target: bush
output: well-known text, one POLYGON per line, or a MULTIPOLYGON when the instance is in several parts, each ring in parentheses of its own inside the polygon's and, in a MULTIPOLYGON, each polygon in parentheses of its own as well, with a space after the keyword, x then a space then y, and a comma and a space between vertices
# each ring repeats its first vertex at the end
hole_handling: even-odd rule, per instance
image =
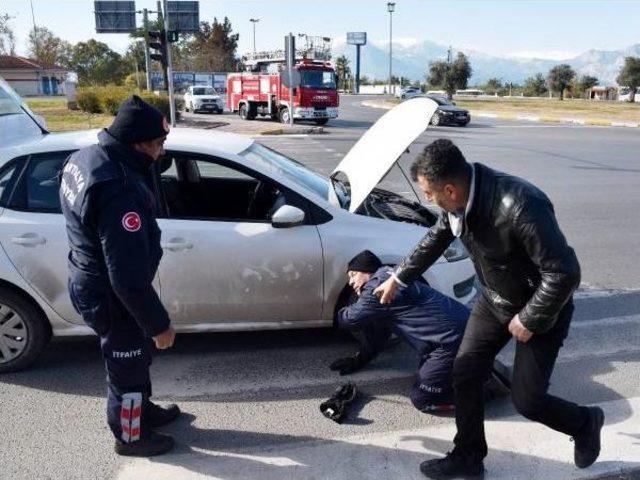
MULTIPOLYGON (((86 87, 79 89, 77 97, 79 107, 84 111, 90 113, 108 113, 112 115, 116 114, 122 102, 132 95, 137 94, 146 102, 156 107, 169 119, 170 117, 169 104, 169 100, 166 94, 157 95, 149 92, 143 92, 124 86, 118 86, 112 85, 103 87, 86 87)), ((182 104, 182 100, 174 99, 176 106, 176 116, 178 117, 182 104)))
POLYGON ((126 76, 124 80, 124 86, 125 86, 131 89, 139 89, 137 88, 146 89, 147 87, 146 74, 143 72, 133 73, 126 76))
POLYGON ((77 93, 77 104, 80 109, 85 112, 90 113, 102 113, 102 108, 97 93, 91 89, 79 89, 77 93))
MULTIPOLYGON (((140 94, 141 98, 146 102, 152 105, 158 109, 164 114, 167 119, 170 119, 170 111, 169 100, 168 95, 164 94, 157 95, 149 92, 145 92, 140 94)), ((183 107, 183 101, 179 99, 174 97, 174 101, 176 114, 176 119, 178 119, 180 115, 180 112, 183 107)))

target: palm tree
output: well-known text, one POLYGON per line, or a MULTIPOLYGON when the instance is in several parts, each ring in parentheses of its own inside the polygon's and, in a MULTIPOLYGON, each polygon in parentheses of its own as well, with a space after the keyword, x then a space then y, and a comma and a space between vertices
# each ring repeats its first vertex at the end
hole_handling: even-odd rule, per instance
POLYGON ((341 55, 343 56, 338 57, 335 62, 338 79, 339 84, 338 87, 343 89, 347 89, 348 85, 348 81, 351 75, 351 71, 349 65, 349 59, 345 55, 341 55))

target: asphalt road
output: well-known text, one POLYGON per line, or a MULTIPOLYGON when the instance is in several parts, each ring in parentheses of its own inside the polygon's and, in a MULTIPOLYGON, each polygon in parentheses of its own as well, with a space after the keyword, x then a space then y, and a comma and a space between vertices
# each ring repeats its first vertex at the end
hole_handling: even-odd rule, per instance
MULTIPOLYGON (((418 358, 402 344, 393 344, 369 368, 352 376, 362 392, 347 422, 340 426, 322 417, 317 407, 344 379, 326 368, 331 360, 354 351, 354 345, 343 333, 325 330, 246 333, 181 335, 172 351, 159 354, 152 368, 156 399, 180 403, 186 415, 167 429, 179 443, 175 453, 152 460, 124 460, 113 455, 110 434, 104 423, 104 376, 95 339, 55 341, 32 370, 0 377, 0 479, 179 478, 271 479, 290 478, 419 478, 418 462, 450 448, 452 417, 418 414, 407 399, 418 358)), ((444 127, 427 131, 401 162, 405 169, 421 146, 440 136, 454 139, 472 161, 479 161, 522 176, 543 188, 555 203, 562 226, 582 263, 585 284, 577 296, 574 324, 559 359, 550 391, 575 401, 606 405, 608 429, 602 461, 590 470, 577 472, 571 465, 571 443, 564 436, 537 429, 517 416, 506 398, 487 405, 489 440, 494 449, 487 461, 488 478, 583 478, 640 467, 638 400, 640 396, 640 285, 636 247, 640 238, 638 200, 640 135, 632 129, 557 126, 476 119, 466 128, 444 127)), ((329 125, 327 135, 269 138, 260 140, 323 172, 330 173, 354 142, 384 111, 360 107, 358 98, 342 97, 342 117, 329 125)), ((402 192, 411 192, 399 172, 391 172, 386 186, 402 192)), ((512 356, 508 347, 501 357, 509 364, 512 356)))

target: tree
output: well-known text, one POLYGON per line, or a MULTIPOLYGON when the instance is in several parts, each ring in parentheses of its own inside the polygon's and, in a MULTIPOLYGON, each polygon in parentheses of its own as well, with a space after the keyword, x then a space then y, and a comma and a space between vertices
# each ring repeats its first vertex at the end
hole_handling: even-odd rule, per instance
POLYGON ((94 39, 84 42, 79 42, 73 47, 73 51, 69 67, 77 72, 80 85, 102 85, 111 83, 120 84, 123 80, 124 75, 132 70, 134 67, 126 67, 120 54, 110 49, 105 43, 99 42, 94 39))
POLYGON ((35 30, 31 30, 28 37, 28 51, 31 56, 41 64, 45 66, 53 66, 55 65, 68 66, 72 52, 72 47, 70 43, 65 41, 53 34, 50 30, 45 27, 40 27, 35 30))
POLYGON ((629 87, 629 102, 634 102, 638 87, 640 86, 640 57, 626 57, 625 62, 616 80, 619 85, 629 87))
POLYGON ((372 85, 372 81, 369 77, 365 75, 361 75, 360 78, 360 85, 372 85))
POLYGON ((493 77, 495 78, 490 78, 486 83, 484 87, 485 94, 486 93, 492 95, 502 92, 503 86, 501 79, 497 78, 493 77))
POLYGON ((467 89, 468 81, 472 74, 472 69, 469 60, 462 52, 458 52, 456 59, 451 63, 444 61, 430 62, 429 72, 427 76, 427 84, 440 88, 446 91, 449 98, 451 98, 457 89, 467 89))
POLYGON ((11 17, 7 14, 0 14, 0 54, 5 55, 15 55, 15 36, 13 30, 9 24, 11 17))
POLYGON ((542 73, 537 73, 535 76, 527 78, 524 83, 523 94, 526 96, 540 97, 548 92, 546 81, 542 73))
POLYGON ((572 88, 573 91, 576 96, 583 96, 584 92, 590 88, 594 87, 594 86, 598 85, 599 81, 597 77, 587 75, 583 75, 583 76, 575 78, 572 88))
POLYGON ((239 60, 236 55, 239 34, 234 34, 229 20, 226 16, 221 23, 215 17, 212 24, 205 22, 201 22, 199 32, 185 38, 184 45, 179 51, 181 67, 188 70, 203 71, 219 71, 223 72, 236 71, 239 65, 239 60))
POLYGON ((561 102, 564 98, 564 90, 571 86, 573 80, 576 75, 575 71, 567 64, 561 64, 554 67, 549 71, 547 79, 549 87, 552 91, 559 91, 559 99, 561 102))
POLYGON ((335 64, 336 66, 336 73, 338 77, 338 84, 340 89, 346 90, 348 89, 349 79, 351 75, 351 71, 349 65, 349 61, 346 56, 342 55, 342 56, 336 58, 335 64))

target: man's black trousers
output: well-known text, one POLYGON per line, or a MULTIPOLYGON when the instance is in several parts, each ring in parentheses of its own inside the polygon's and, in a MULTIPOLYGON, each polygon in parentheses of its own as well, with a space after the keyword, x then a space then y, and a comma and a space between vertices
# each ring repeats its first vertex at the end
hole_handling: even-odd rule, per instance
MULTIPOLYGON (((507 328, 513 315, 497 309, 485 296, 481 295, 470 316, 461 345, 454 363, 453 380, 456 402, 456 419, 457 433, 454 440, 456 450, 479 460, 488 455, 484 429, 483 383, 498 353, 512 337, 507 328)), ((557 321, 551 330, 533 337, 526 343, 517 342, 511 390, 512 401, 518 412, 529 419, 543 424, 557 431, 573 436, 577 434, 588 418, 588 412, 586 408, 548 394, 549 381, 559 351, 567 335, 574 307, 571 299, 559 313, 557 321)))

